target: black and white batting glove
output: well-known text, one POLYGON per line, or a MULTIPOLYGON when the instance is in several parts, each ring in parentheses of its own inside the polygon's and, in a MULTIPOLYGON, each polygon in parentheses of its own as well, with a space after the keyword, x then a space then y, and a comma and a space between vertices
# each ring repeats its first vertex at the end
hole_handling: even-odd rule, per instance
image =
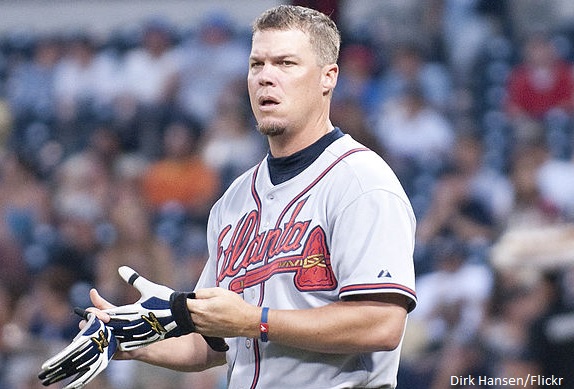
MULTIPOLYGON (((118 270, 121 277, 140 292, 141 298, 135 303, 104 310, 111 318, 106 325, 111 328, 114 335, 119 343, 119 350, 126 351, 136 349, 164 339, 180 336, 195 332, 195 325, 187 308, 187 298, 195 298, 194 293, 175 291, 165 286, 154 283, 141 276, 130 267, 122 266, 118 270)), ((227 351, 229 347, 223 338, 203 336, 207 343, 215 351, 227 351)))
POLYGON ((44 386, 47 386, 72 376, 76 375, 74 379, 63 388, 65 389, 81 389, 107 367, 117 348, 117 342, 110 328, 106 327, 104 323, 100 320, 92 313, 87 313, 87 323, 67 347, 44 363, 38 376, 44 386))

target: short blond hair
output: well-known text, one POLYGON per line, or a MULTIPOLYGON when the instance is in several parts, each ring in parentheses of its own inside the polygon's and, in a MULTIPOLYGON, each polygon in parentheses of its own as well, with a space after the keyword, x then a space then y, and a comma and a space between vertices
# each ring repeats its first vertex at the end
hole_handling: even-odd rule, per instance
POLYGON ((306 7, 289 5, 280 5, 263 12, 254 22, 252 28, 252 32, 274 29, 280 30, 299 29, 308 35, 312 46, 317 55, 319 66, 337 63, 341 41, 341 35, 334 21, 326 15, 318 11, 306 7))

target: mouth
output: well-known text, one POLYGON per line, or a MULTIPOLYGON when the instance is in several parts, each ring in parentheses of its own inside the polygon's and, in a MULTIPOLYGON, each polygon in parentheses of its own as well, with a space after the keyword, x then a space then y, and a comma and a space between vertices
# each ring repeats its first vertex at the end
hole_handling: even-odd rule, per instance
POLYGON ((267 107, 273 107, 279 105, 279 100, 273 97, 267 96, 263 96, 258 99, 259 106, 264 108, 267 107))

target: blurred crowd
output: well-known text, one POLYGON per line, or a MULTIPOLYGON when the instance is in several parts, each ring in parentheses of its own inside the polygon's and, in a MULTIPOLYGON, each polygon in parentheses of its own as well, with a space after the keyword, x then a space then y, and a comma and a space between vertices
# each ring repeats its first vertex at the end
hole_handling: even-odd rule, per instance
MULTIPOLYGON (((548 8, 559 14, 561 1, 431 0, 381 3, 362 24, 341 25, 343 36, 339 78, 332 109, 332 123, 383 156, 398 175, 412 201, 419 222, 415 258, 419 304, 409 320, 399 378, 399 389, 440 389, 466 386, 451 383, 451 376, 525 377, 530 374, 563 376, 562 387, 574 388, 574 229, 574 23, 553 23, 548 8), (535 7, 544 2, 544 13, 535 7), (540 20, 531 21, 533 10, 540 20)), ((103 39, 82 31, 48 34, 16 33, 0 36, 0 389, 41 388, 37 375, 41 362, 68 344, 79 329, 71 307, 89 307, 88 290, 95 286, 104 297, 118 304, 132 303, 140 296, 115 273, 119 265, 129 265, 156 282, 187 291, 193 288, 206 259, 205 229, 209 208, 235 177, 262 159, 267 151, 265 140, 255 129, 246 92, 246 75, 250 44, 250 27, 237 25, 230 14, 220 11, 207 14, 198 25, 182 28, 154 15, 134 29, 119 29, 103 39)), ((129 361, 117 361, 91 385, 102 389, 159 388, 217 388, 225 386, 225 372, 219 368, 203 374, 178 374, 129 361)), ((326 12, 344 21, 343 1, 294 2, 325 7, 326 12)))

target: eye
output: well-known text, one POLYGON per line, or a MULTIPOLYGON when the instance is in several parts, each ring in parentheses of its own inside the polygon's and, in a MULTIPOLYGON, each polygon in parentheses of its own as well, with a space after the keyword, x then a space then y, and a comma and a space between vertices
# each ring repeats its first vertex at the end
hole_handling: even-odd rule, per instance
POLYGON ((288 60, 283 60, 279 63, 283 66, 292 66, 296 64, 294 61, 288 60))
POLYGON ((250 68, 257 68, 263 66, 263 62, 259 61, 252 61, 250 64, 250 68))

